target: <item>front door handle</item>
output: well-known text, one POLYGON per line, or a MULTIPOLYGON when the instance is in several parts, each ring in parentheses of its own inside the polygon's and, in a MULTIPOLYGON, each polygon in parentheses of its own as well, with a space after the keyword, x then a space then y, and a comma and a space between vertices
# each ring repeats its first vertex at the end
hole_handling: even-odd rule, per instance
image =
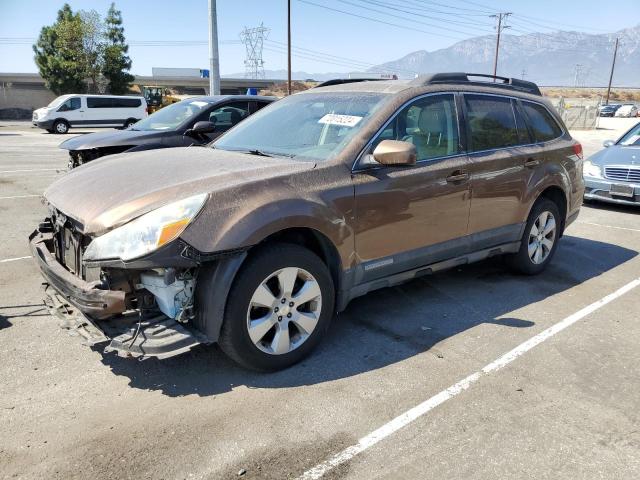
POLYGON ((446 177, 446 181, 450 183, 460 182, 467 181, 469 178, 469 174, 465 171, 459 170, 454 172, 450 175, 451 176, 446 177))
POLYGON ((529 158, 524 162, 525 167, 531 168, 539 165, 541 160, 533 158, 529 158))

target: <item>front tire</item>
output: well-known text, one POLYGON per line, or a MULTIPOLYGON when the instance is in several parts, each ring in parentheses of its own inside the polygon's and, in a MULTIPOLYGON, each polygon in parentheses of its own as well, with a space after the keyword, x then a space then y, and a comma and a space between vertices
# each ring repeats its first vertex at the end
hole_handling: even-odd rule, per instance
POLYGON ((53 125, 53 129, 54 133, 59 134, 64 134, 68 133, 69 129, 69 125, 66 121, 62 120, 57 120, 53 125))
POLYGON ((531 211, 526 224, 519 251, 515 254, 508 256, 507 261, 510 267, 517 272, 528 275, 535 275, 541 273, 550 262, 557 249, 561 225, 559 209, 556 203, 546 198, 541 198, 536 201, 531 211))
POLYGON ((324 336, 333 315, 334 305, 334 286, 328 269, 321 259, 309 250, 295 244, 274 244, 259 249, 249 258, 234 280, 228 298, 219 343, 222 350, 232 359, 246 368, 261 371, 273 371, 286 368, 300 361, 314 349, 324 336))

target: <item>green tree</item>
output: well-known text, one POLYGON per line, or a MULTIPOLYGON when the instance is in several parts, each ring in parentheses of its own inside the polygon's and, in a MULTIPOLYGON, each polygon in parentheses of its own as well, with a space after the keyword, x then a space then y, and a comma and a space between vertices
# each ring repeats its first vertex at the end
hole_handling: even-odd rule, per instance
POLYGON ((35 62, 48 88, 58 95, 71 92, 80 93, 86 91, 85 78, 85 71, 82 60, 79 55, 80 42, 78 37, 74 37, 74 32, 80 31, 82 21, 79 15, 73 13, 69 5, 65 4, 58 12, 57 19, 53 25, 43 27, 36 43, 33 47, 35 55, 35 62))
POLYGON ((122 94, 127 93, 129 86, 134 79, 133 75, 128 72, 131 68, 132 62, 130 58, 127 54, 129 48, 125 41, 124 30, 121 12, 115 8, 115 3, 111 3, 105 20, 106 28, 105 34, 106 40, 102 73, 109 83, 109 92, 115 94, 122 94))
POLYGON ((119 94, 126 93, 134 77, 127 72, 131 67, 131 59, 127 56, 128 46, 125 41, 121 12, 112 3, 104 22, 99 14, 94 10, 74 13, 67 3, 58 13, 57 20, 53 25, 43 27, 36 43, 33 47, 36 63, 42 76, 45 80, 48 88, 58 95, 67 93, 102 92, 108 87, 111 93, 119 94))

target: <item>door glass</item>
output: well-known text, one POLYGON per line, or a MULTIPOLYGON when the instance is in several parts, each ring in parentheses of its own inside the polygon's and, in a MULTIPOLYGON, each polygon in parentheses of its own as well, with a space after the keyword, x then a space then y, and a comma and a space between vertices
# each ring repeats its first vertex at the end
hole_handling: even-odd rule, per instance
POLYGON ((225 131, 238 123, 249 115, 248 102, 235 102, 233 103, 229 103, 215 109, 209 114, 209 121, 213 122, 216 126, 215 131, 218 132, 225 131))
POLYGON ((58 111, 62 112, 66 111, 70 111, 79 109, 81 105, 80 100, 80 98, 76 97, 69 99, 61 105, 58 111))
POLYGON ((522 114, 519 106, 513 101, 512 108, 513 106, 515 116, 518 135, 518 144, 524 145, 531 144, 533 141, 527 127, 527 125, 522 114))
POLYGON ((383 140, 395 140, 406 141, 414 144, 417 151, 417 161, 426 160, 455 154, 459 153, 458 129, 455 103, 453 95, 438 95, 427 97, 417 100, 400 111, 390 124, 386 127, 376 139, 373 148, 383 140))
POLYGON ((535 136, 537 142, 543 142, 552 140, 562 135, 562 131, 545 107, 531 102, 522 102, 526 114, 529 121, 529 125, 535 136))
POLYGON ((471 151, 480 151, 513 146, 519 144, 518 133, 514 113, 510 99, 501 97, 465 94, 465 98, 467 113, 467 120, 470 132, 471 151))

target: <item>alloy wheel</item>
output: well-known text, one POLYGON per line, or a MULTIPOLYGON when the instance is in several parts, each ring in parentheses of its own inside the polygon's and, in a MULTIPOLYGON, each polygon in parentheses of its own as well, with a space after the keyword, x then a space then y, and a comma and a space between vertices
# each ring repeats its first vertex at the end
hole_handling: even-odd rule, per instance
POLYGON ((304 269, 295 267, 287 267, 274 272, 261 282, 251 297, 247 312, 247 327, 249 336, 254 345, 263 352, 274 355, 281 355, 289 353, 299 347, 311 336, 319 321, 322 307, 322 296, 320 286, 315 278, 304 269))
POLYGON ((529 234, 528 249, 528 254, 531 261, 535 264, 541 264, 548 258, 554 246, 556 230, 556 221, 554 215, 548 211, 543 211, 536 219, 532 226, 529 234))

